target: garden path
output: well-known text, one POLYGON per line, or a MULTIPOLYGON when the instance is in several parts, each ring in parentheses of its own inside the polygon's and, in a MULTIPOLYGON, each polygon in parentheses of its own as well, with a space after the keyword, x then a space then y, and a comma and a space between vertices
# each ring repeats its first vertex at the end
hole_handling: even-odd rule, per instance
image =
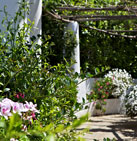
POLYGON ((86 133, 84 136, 84 137, 86 140, 87 141, 94 141, 95 138, 96 140, 97 141, 103 141, 103 139, 108 137, 108 138, 112 139, 114 138, 118 141, 137 141, 137 117, 136 117, 133 119, 130 118, 123 115, 106 115, 102 116, 90 117, 88 122, 85 123, 78 128, 79 130, 83 129, 87 127, 89 128, 89 133, 86 133))

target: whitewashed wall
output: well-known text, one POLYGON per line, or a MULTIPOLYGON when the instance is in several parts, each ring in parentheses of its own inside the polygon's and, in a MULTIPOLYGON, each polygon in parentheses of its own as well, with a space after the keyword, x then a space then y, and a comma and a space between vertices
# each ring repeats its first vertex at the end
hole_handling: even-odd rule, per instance
MULTIPOLYGON (((81 102, 82 102, 83 97, 86 101, 86 94, 89 94, 90 93, 92 88, 93 88, 93 85, 96 80, 96 78, 91 78, 89 79, 88 79, 83 82, 79 84, 78 91, 79 89, 78 94, 78 101, 81 102)), ((134 79, 134 84, 137 84, 137 79, 134 79)), ((79 81, 80 83, 80 80, 79 81)))
MULTIPOLYGON (((42 0, 26 0, 29 1, 31 3, 30 6, 30 13, 31 14, 27 15, 26 19, 28 18, 32 21, 34 21, 34 27, 33 25, 31 36, 33 35, 36 36, 39 34, 41 35, 42 33, 41 21, 42 9, 42 0)), ((9 15, 10 14, 13 18, 15 15, 15 14, 17 11, 19 7, 18 2, 22 0, 0 0, 0 11, 2 10, 3 11, 4 6, 6 5, 7 7, 6 9, 9 15)), ((4 16, 4 13, 2 13, 4 12, 0 12, 0 27, 1 30, 5 30, 4 29, 2 25, 1 22, 4 16)), ((39 45, 41 42, 39 39, 38 41, 39 45)))
MULTIPOLYGON (((95 78, 92 78, 88 79, 79 84, 78 89, 78 101, 81 102, 82 102, 83 97, 85 100, 85 102, 87 102, 86 99, 86 94, 89 94, 90 93, 92 88, 93 88, 93 85, 96 79, 95 78)), ((81 82, 81 80, 78 81, 81 82)))
MULTIPOLYGON (((0 10, 3 10, 4 6, 7 6, 7 10, 10 15, 14 16, 16 11, 17 11, 18 7, 18 3, 17 5, 18 0, 10 0, 12 1, 6 0, 1 0, 0 3, 0 10)), ((0 14, 0 21, 1 21, 4 15, 4 14, 2 11, 0 14)), ((1 28, 1 23, 0 26, 1 28)))

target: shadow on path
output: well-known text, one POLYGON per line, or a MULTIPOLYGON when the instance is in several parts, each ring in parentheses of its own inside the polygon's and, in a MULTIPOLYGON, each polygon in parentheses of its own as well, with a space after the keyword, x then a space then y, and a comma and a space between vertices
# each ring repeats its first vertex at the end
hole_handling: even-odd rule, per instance
POLYGON ((133 121, 127 120, 122 120, 119 122, 113 122, 113 125, 107 126, 110 128, 114 131, 119 131, 126 137, 128 137, 137 138, 137 118, 136 120, 130 119, 133 121))
POLYGON ((107 137, 112 138, 110 139, 114 138, 119 141, 124 141, 122 140, 129 141, 137 140, 137 117, 133 119, 131 119, 128 117, 121 115, 107 115, 105 116, 91 117, 89 121, 84 124, 86 125, 84 126, 80 126, 82 127, 77 130, 81 130, 87 127, 84 127, 86 126, 88 127, 91 134, 84 135, 86 136, 84 137, 88 140, 99 139, 99 140, 107 137))

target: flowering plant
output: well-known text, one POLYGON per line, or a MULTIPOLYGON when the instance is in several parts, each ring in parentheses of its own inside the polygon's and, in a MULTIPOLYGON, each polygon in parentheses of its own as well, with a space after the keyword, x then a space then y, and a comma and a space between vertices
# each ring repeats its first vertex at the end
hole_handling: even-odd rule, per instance
POLYGON ((110 78, 112 79, 112 83, 115 87, 115 89, 114 89, 112 94, 114 97, 118 97, 124 93, 124 91, 125 93, 127 89, 133 84, 133 80, 130 74, 125 70, 117 69, 112 69, 114 70, 107 72, 109 73, 105 75, 105 78, 110 78))
POLYGON ((89 101, 94 100, 96 104, 95 108, 100 110, 104 112, 105 112, 106 108, 105 110, 102 105, 105 105, 106 103, 106 99, 111 97, 112 96, 112 92, 114 88, 112 83, 112 79, 110 78, 103 78, 96 80, 96 82, 95 82, 92 90, 90 94, 87 95, 87 98, 89 101))
POLYGON ((22 116, 23 119, 27 120, 36 119, 35 117, 35 113, 39 113, 39 112, 36 108, 37 105, 32 103, 33 102, 27 102, 26 100, 25 104, 17 102, 15 102, 7 98, 3 99, 0 103, 0 116, 2 116, 6 119, 8 119, 8 117, 12 116, 13 113, 17 113, 21 116, 22 116))
POLYGON ((125 102, 126 114, 126 115, 131 117, 131 118, 137 115, 137 110, 135 106, 137 106, 137 85, 133 86, 132 86, 127 90, 124 101, 125 102))
POLYGON ((88 99, 94 99, 92 100, 102 99, 102 100, 106 99, 111 96, 113 88, 112 82, 111 78, 104 78, 100 79, 96 80, 96 81, 91 92, 88 96, 88 99))

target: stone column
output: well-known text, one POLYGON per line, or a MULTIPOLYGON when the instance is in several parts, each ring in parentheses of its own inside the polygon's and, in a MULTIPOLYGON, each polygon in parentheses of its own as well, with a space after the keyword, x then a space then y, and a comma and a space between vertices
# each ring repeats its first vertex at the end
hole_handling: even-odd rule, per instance
POLYGON ((75 63, 72 67, 74 70, 74 72, 80 73, 80 52, 79 37, 79 26, 78 22, 72 22, 68 24, 67 29, 68 30, 72 31, 74 33, 74 37, 76 40, 76 47, 74 49, 74 53, 72 55, 72 59, 74 59, 75 63))

